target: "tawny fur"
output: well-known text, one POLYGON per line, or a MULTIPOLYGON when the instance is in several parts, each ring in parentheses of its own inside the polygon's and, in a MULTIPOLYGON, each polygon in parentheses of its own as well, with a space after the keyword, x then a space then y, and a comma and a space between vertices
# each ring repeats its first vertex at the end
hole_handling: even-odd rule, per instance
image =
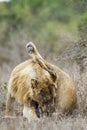
POLYGON ((43 59, 37 50, 34 44, 33 43, 29 43, 33 49, 31 50, 30 51, 27 45, 27 48, 28 52, 31 57, 32 58, 28 60, 15 67, 11 75, 8 87, 8 96, 6 106, 6 113, 9 114, 11 113, 11 99, 15 98, 21 103, 25 106, 25 110, 27 106, 28 111, 29 109, 29 114, 33 116, 37 116, 36 114, 36 110, 37 108, 39 112, 39 108, 40 108, 42 113, 46 112, 48 113, 52 113, 56 110, 55 109, 59 111, 64 112, 72 111, 76 104, 77 99, 75 87, 73 82, 69 75, 67 74, 57 67, 56 66, 49 63, 43 59), (36 105, 36 104, 38 105, 36 109, 36 105))

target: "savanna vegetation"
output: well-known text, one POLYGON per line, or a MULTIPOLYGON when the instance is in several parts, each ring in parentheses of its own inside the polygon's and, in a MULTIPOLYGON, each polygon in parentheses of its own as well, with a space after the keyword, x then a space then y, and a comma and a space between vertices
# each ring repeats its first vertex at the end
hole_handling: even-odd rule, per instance
POLYGON ((0 2, 0 130, 22 130, 26 129, 39 130, 49 130, 47 129, 54 130, 52 129, 59 130, 72 130, 70 129, 77 130, 87 130, 87 0, 42 0, 11 0, 8 2, 0 2), (16 103, 15 111, 17 118, 10 119, 5 117, 5 104, 6 100, 7 86, 12 69, 18 64, 29 58, 26 52, 25 47, 26 43, 30 41, 35 43, 41 54, 49 62, 57 65, 69 74, 73 79, 75 83, 77 94, 78 100, 76 108, 71 115, 59 115, 56 113, 50 118, 45 117, 39 121, 33 122, 27 123, 29 122, 21 117, 21 112, 22 106, 16 103))

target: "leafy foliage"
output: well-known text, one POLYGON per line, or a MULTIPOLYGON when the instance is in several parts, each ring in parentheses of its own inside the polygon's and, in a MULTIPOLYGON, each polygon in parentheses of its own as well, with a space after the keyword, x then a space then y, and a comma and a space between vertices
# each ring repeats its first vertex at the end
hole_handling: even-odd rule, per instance
MULTIPOLYGON (((54 46, 53 48, 56 48, 55 45, 58 45, 55 43, 58 43, 58 39, 59 31, 64 30, 67 32, 75 32, 76 30, 76 28, 78 28, 79 34, 83 32, 85 33, 86 27, 84 30, 84 28, 86 25, 86 18, 83 18, 84 16, 86 17, 87 7, 86 0, 82 1, 76 0, 78 1, 72 0, 73 1, 63 0, 54 0, 56 1, 50 0, 43 0, 45 1, 39 0, 12 0, 8 3, 0 3, 0 28, 1 26, 0 35, 0 44, 4 45, 6 41, 8 42, 10 37, 16 33, 18 33, 20 29, 21 30, 26 30, 26 36, 27 34, 30 38, 31 40, 33 37, 33 41, 37 40, 38 41, 42 40, 42 43, 44 43, 48 42, 54 46), (81 19, 79 18, 82 17, 81 19), (56 44, 53 44, 54 43, 56 44)), ((56 49, 52 49, 54 50, 56 49)))

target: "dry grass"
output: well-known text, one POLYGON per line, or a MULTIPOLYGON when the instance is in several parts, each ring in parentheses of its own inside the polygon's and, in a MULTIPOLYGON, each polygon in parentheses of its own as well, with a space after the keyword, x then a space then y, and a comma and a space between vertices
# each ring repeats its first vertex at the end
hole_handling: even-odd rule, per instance
MULTIPOLYGON (((50 58, 48 57, 45 58, 52 63, 54 63, 60 67, 65 71, 69 73, 70 75, 74 80, 76 88, 78 100, 76 109, 75 109, 71 115, 60 115, 57 113, 54 114, 53 117, 49 118, 44 117, 38 121, 37 120, 35 121, 27 122, 27 120, 22 118, 21 115, 21 109, 19 105, 17 103, 15 109, 17 115, 19 115, 15 118, 6 118, 4 117, 5 109, 5 105, 7 89, 7 83, 11 72, 15 65, 21 62, 23 60, 21 59, 26 59, 26 56, 23 57, 25 58, 21 58, 23 54, 25 55, 25 51, 24 49, 21 53, 18 48, 14 48, 11 52, 10 50, 10 54, 7 53, 9 58, 9 55, 11 55, 10 61, 8 62, 4 60, 0 66, 0 130, 23 130, 27 129, 32 130, 49 130, 47 129, 54 130, 87 130, 87 56, 85 52, 84 52, 86 48, 83 46, 77 45, 73 45, 69 47, 68 47, 59 54, 59 52, 57 56, 55 54, 50 56, 50 58)), ((7 50, 9 50, 8 48, 7 50)))

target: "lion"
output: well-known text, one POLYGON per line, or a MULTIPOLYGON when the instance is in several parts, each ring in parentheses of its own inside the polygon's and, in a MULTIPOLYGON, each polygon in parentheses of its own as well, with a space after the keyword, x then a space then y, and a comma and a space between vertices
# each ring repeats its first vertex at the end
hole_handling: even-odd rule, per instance
POLYGON ((56 66, 49 63, 45 60, 42 57, 39 53, 34 43, 30 42, 26 45, 26 49, 31 59, 28 60, 16 66, 12 72, 9 82, 8 87, 8 91, 6 105, 6 115, 11 115, 13 112, 13 104, 15 99, 22 104, 23 104, 24 107, 23 112, 23 116, 27 118, 29 119, 27 120, 39 118, 46 113, 46 115, 50 115, 54 113, 56 110, 62 113, 67 112, 72 112, 72 111, 76 105, 77 99, 77 97, 74 83, 69 75, 56 66))

